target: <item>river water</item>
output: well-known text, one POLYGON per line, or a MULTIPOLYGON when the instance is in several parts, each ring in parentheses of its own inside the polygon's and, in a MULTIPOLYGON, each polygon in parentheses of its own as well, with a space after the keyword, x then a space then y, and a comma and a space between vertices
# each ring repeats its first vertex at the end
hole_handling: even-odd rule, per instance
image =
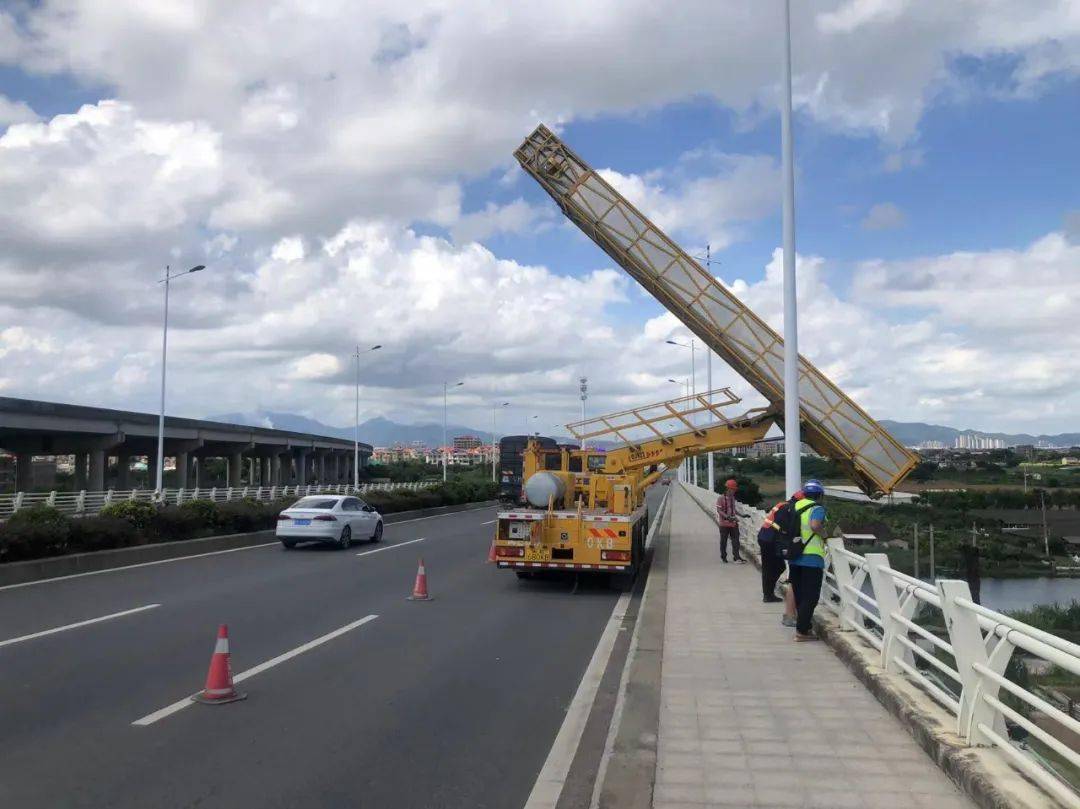
POLYGON ((981 585, 981 602, 985 607, 999 611, 1024 609, 1037 605, 1056 602, 1065 604, 1074 599, 1080 600, 1080 578, 1025 578, 1005 579, 983 578, 981 585))

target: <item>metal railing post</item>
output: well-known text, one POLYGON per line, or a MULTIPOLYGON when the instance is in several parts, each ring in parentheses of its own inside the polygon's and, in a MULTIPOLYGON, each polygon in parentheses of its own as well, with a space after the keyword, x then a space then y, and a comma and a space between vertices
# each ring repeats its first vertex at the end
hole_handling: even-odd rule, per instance
POLYGON ((976 614, 957 606, 956 598, 971 599, 970 589, 966 581, 945 579, 936 581, 946 626, 962 686, 957 731, 970 744, 977 744, 972 729, 980 722, 1004 731, 1004 720, 979 698, 979 676, 974 668, 975 664, 987 665, 988 657, 986 646, 976 614))
POLYGON ((839 621, 841 631, 852 631, 856 619, 857 613, 853 606, 855 598, 848 588, 853 586, 853 580, 850 563, 845 554, 844 540, 840 537, 827 538, 827 547, 832 561, 833 573, 835 577, 838 594, 840 600, 839 621))
POLYGON ((75 509, 75 513, 81 513, 84 511, 86 498, 86 490, 81 490, 78 495, 76 500, 75 509))
POLYGON ((21 508, 24 496, 24 492, 19 491, 15 493, 13 504, 13 513, 17 512, 21 508))
POLYGON ((111 504, 113 497, 113 489, 108 489, 105 494, 103 506, 104 504, 106 506, 111 504))
POLYGON ((51 507, 55 507, 56 501, 57 492, 54 490, 50 492, 49 497, 47 501, 47 505, 51 507))
POLYGON ((896 641, 897 635, 907 637, 907 628, 893 618, 893 613, 900 613, 900 603, 892 573, 888 556, 883 553, 868 553, 864 555, 867 562, 875 601, 877 602, 883 633, 881 656, 881 665, 886 671, 897 674, 902 673, 901 669, 896 663, 897 656, 911 667, 915 665, 913 653, 902 644, 896 641))

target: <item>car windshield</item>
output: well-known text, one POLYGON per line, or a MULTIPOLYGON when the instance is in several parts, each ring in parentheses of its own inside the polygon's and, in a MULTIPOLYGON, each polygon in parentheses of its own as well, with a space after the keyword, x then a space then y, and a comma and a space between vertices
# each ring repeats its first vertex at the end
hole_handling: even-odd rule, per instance
POLYGON ((315 497, 307 497, 302 499, 289 508, 294 509, 313 509, 328 510, 333 509, 338 500, 315 497))

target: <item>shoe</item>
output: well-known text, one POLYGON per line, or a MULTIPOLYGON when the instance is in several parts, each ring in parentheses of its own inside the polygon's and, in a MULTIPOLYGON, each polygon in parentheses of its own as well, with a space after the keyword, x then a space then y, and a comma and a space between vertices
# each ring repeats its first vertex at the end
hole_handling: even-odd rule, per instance
POLYGON ((812 634, 803 634, 798 632, 795 633, 794 640, 797 642, 803 642, 818 641, 819 639, 816 635, 812 634))
POLYGON ((795 627, 797 622, 796 619, 785 615, 786 616, 782 616, 781 622, 783 626, 788 627, 795 627))
POLYGON ((728 563, 729 560, 726 558, 722 557, 721 560, 724 563, 728 563))
POLYGON ((737 558, 733 560, 735 563, 744 564, 748 561, 746 560, 741 558, 737 558))
POLYGON ((763 597, 763 603, 778 603, 783 601, 784 599, 773 596, 763 597))

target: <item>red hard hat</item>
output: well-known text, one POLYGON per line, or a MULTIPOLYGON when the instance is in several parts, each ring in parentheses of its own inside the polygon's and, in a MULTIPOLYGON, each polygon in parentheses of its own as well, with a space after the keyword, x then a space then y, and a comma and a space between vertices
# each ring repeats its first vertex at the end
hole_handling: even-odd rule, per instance
POLYGON ((733 489, 737 488, 737 484, 736 480, 732 479, 728 479, 725 484, 726 488, 733 489))

